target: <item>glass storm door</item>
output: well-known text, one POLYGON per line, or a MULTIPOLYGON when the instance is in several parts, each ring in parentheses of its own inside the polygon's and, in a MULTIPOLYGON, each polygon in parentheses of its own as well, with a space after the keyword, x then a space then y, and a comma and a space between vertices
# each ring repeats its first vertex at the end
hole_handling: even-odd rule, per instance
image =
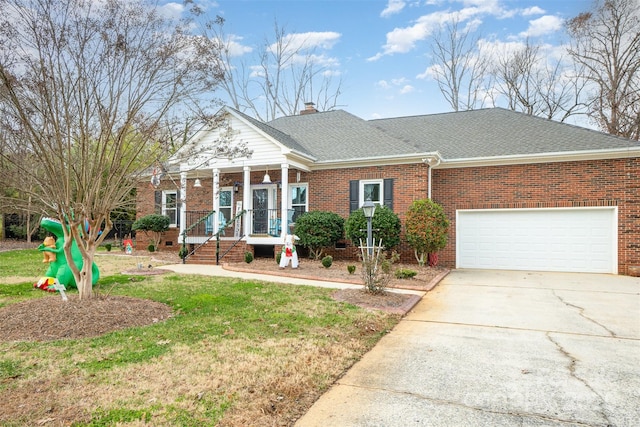
POLYGON ((269 204, 269 190, 266 188, 258 188, 252 190, 253 206, 253 234, 266 234, 268 230, 269 204))

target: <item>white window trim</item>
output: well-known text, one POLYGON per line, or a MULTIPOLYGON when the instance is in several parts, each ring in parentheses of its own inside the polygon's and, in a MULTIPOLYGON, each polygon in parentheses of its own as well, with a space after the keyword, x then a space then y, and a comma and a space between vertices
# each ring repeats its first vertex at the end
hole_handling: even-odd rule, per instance
POLYGON ((218 199, 218 209, 227 208, 228 208, 230 212, 230 216, 229 220, 233 217, 234 213, 233 211, 234 201, 234 191, 232 186, 228 186, 230 187, 220 187, 219 191, 221 192, 226 191, 230 192, 231 197, 229 206, 224 206, 220 205, 220 199, 218 199))
MULTIPOLYGON (((294 205, 293 203, 292 190, 293 187, 302 187, 306 188, 306 194, 307 196, 304 205, 305 209, 305 213, 309 211, 308 203, 309 205, 309 187, 308 183, 292 183, 294 184, 289 184, 289 195, 288 193, 289 198, 289 202, 288 209, 293 209, 294 205)), ((302 204, 298 204, 295 206, 302 206, 302 204)))
POLYGON ((169 227, 173 228, 177 227, 177 220, 180 213, 178 207, 179 203, 177 190, 162 190, 162 206, 161 211, 162 215, 167 216, 167 211, 169 210, 167 207, 167 196, 171 195, 175 195, 175 200, 176 206, 170 210, 175 210, 175 216, 176 222, 170 223, 169 227))
POLYGON ((370 179, 368 180, 359 180, 359 190, 358 194, 359 200, 359 204, 360 208, 365 202, 364 195, 365 194, 364 189, 365 184, 378 184, 380 187, 380 201, 373 201, 374 203, 378 203, 380 207, 384 205, 384 179, 370 179))

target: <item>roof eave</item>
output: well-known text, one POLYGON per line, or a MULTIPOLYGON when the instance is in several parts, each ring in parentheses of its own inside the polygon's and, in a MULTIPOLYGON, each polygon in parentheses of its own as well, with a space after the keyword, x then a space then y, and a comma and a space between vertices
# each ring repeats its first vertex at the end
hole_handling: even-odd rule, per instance
POLYGON ((445 159, 437 168, 451 168, 472 167, 493 166, 544 163, 575 161, 618 159, 640 157, 640 146, 638 147, 629 147, 618 149, 560 152, 524 155, 493 156, 472 158, 449 159, 445 159))
POLYGON ((381 156, 340 160, 335 160, 317 161, 310 165, 314 171, 318 170, 341 169, 356 167, 409 164, 424 163, 426 158, 433 158, 442 161, 442 157, 438 151, 428 152, 406 154, 391 156, 381 156))

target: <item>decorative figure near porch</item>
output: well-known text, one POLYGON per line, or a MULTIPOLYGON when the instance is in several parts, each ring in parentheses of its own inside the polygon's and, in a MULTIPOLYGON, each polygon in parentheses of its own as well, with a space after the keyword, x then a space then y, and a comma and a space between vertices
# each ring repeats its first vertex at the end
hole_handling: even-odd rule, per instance
POLYGON ((291 260, 292 268, 294 269, 298 268, 298 257, 294 243, 295 240, 299 240, 299 236, 288 234, 285 237, 285 244, 282 248, 282 250, 279 267, 283 270, 289 263, 291 260))
POLYGON ((56 243, 54 237, 50 236, 46 236, 43 243, 41 246, 40 250, 43 251, 43 257, 44 255, 43 263, 48 263, 56 261, 56 253, 54 252, 56 249, 56 243), (48 248, 53 251, 45 251, 44 248, 48 248))
MULTIPOLYGON (((61 289, 54 286, 58 284, 64 285, 66 289, 77 287, 69 262, 73 262, 79 270, 82 270, 83 264, 82 256, 76 242, 72 241, 70 250, 72 259, 68 260, 64 251, 65 237, 62 225, 59 220, 51 218, 43 218, 40 223, 40 226, 55 236, 55 247, 48 247, 43 243, 38 248, 40 251, 54 254, 55 258, 48 263, 48 267, 44 277, 34 284, 35 287, 45 290, 54 291, 61 289)), ((97 265, 93 262, 92 267, 92 283, 94 286, 100 276, 97 265)))

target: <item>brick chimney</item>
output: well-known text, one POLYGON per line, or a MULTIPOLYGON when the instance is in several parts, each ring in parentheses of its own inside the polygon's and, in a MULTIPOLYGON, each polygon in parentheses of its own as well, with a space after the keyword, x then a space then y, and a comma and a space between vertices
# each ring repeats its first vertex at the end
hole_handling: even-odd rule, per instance
POLYGON ((315 104, 312 102, 306 102, 305 105, 305 109, 301 111, 300 110, 300 115, 311 114, 316 113, 319 111, 315 108, 315 104))

